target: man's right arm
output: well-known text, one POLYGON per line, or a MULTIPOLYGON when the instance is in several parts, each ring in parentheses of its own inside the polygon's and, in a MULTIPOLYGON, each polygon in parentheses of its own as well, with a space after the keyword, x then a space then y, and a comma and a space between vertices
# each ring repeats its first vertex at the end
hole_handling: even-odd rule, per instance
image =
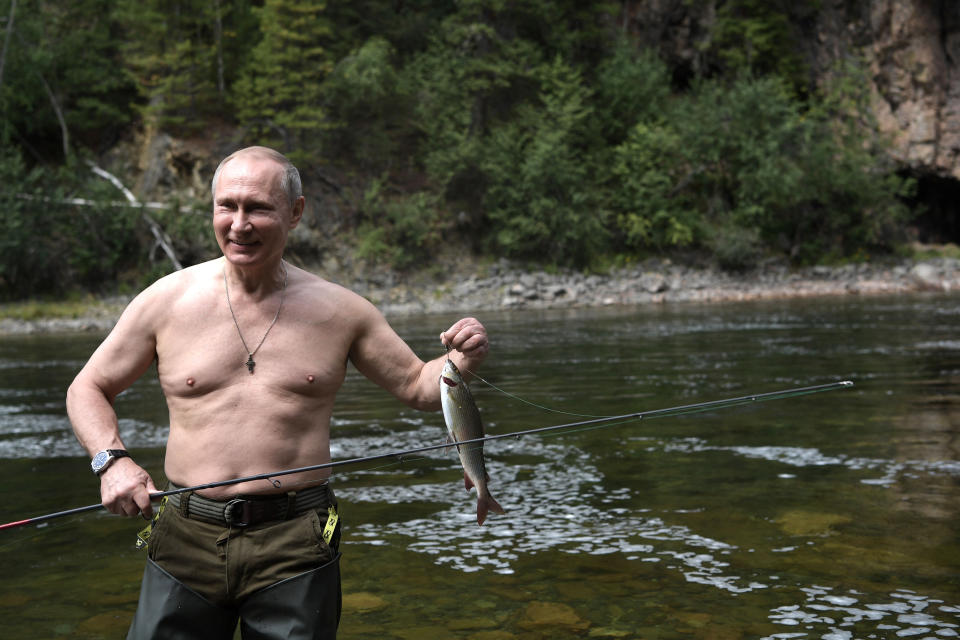
MULTIPOLYGON (((114 328, 76 377, 67 392, 67 411, 76 436, 91 457, 104 449, 125 449, 119 433, 118 418, 112 405, 116 396, 131 385, 148 369, 156 354, 155 324, 151 314, 157 307, 156 292, 148 290, 136 298, 127 308, 114 328)), ((152 512, 149 494, 157 491, 148 473, 129 458, 117 458, 100 474, 102 503, 110 511, 117 514, 150 516, 152 512)))

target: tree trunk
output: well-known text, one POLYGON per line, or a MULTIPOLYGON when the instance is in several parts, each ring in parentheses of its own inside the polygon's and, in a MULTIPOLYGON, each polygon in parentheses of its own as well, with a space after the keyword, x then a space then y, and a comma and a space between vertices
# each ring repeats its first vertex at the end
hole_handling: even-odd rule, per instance
POLYGON ((225 100, 225 87, 224 74, 222 17, 221 4, 220 0, 214 0, 215 10, 215 36, 216 48, 217 70, 217 88, 219 97, 222 104, 225 100))
POLYGON ((49 84, 39 71, 37 74, 47 94, 61 129, 62 139, 62 147, 64 155, 64 159, 67 160, 70 152, 69 137, 69 132, 64 115, 56 98, 49 84))
POLYGON ((11 0, 11 3, 9 13, 7 20, 7 28, 2 51, 0 51, 0 86, 2 86, 3 74, 8 47, 13 31, 14 19, 16 7, 16 0, 11 0))

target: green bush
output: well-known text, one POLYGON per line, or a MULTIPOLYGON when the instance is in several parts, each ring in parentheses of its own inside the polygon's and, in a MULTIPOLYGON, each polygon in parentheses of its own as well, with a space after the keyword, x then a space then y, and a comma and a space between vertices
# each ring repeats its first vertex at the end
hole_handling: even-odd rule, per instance
POLYGON ((691 245, 699 236, 699 219, 681 185, 685 176, 691 172, 681 146, 681 140, 675 131, 667 125, 648 125, 640 123, 636 125, 625 142, 615 148, 610 169, 609 196, 607 205, 614 214, 616 236, 620 239, 617 249, 632 252, 641 252, 651 249, 664 249, 691 245))
POLYGON ((704 168, 691 183, 689 192, 700 215, 711 225, 755 230, 764 245, 784 252, 798 262, 812 262, 829 253, 851 253, 863 246, 881 246, 893 239, 885 232, 902 220, 903 206, 898 199, 905 186, 876 168, 882 166, 881 149, 870 143, 862 127, 839 127, 836 115, 819 105, 830 103, 827 98, 802 105, 781 82, 773 78, 742 77, 728 85, 719 81, 703 82, 681 101, 670 119, 680 130, 681 146, 690 163, 701 162, 704 168))
POLYGON ((599 64, 592 84, 595 94, 593 102, 597 129, 607 142, 614 145, 623 141, 636 123, 658 123, 662 121, 669 106, 671 89, 669 68, 652 49, 639 49, 622 36, 617 41, 610 54, 599 64))
POLYGON ((403 270, 430 261, 447 225, 439 205, 439 198, 426 192, 389 197, 384 194, 384 182, 377 179, 365 193, 362 220, 357 230, 358 243, 357 252, 359 257, 403 270))
POLYGON ((402 84, 393 63, 396 52, 386 39, 375 36, 340 60, 324 83, 323 92, 334 124, 325 135, 327 154, 350 158, 367 172, 379 172, 391 167, 409 134, 404 129, 404 124, 410 116, 409 98, 406 87, 402 84))
POLYGON ((42 209, 26 197, 40 197, 39 171, 27 172, 21 157, 12 146, 4 144, 0 146, 0 224, 4 231, 0 236, 0 290, 4 299, 17 298, 29 294, 48 274, 41 273, 44 267, 53 257, 41 232, 44 226, 35 211, 42 209))
POLYGON ((592 183, 591 166, 585 159, 585 142, 583 135, 593 114, 590 104, 590 94, 577 71, 558 58, 537 70, 542 90, 537 103, 523 105, 513 121, 494 130, 488 139, 481 168, 488 181, 484 201, 489 218, 496 228, 494 247, 498 253, 525 258, 535 257, 547 264, 588 264, 603 250, 606 240, 606 231, 592 183))

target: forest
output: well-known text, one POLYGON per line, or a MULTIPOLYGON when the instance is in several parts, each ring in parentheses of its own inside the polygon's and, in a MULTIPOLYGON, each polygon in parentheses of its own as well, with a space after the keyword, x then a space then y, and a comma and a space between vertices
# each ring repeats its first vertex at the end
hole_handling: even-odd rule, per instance
POLYGON ((442 243, 480 256, 500 256, 547 268, 601 269, 655 255, 692 255, 730 270, 750 269, 770 257, 798 264, 835 263, 898 251, 915 210, 909 206, 914 183, 890 161, 886 141, 870 122, 865 64, 854 55, 815 79, 806 64, 799 25, 818 9, 816 0, 729 0, 721 2, 695 67, 670 65, 653 44, 625 28, 626 2, 571 0, 0 0, 0 299, 10 300, 83 291, 102 293, 141 285, 173 267, 157 256, 161 237, 185 265, 217 256, 202 197, 169 197, 159 209, 133 211, 115 184, 90 169, 100 167, 129 179, 103 160, 126 141, 162 132, 181 139, 227 136, 234 144, 270 144, 299 165, 308 191, 323 183, 353 194, 333 231, 363 259, 401 271, 424 265, 442 243))

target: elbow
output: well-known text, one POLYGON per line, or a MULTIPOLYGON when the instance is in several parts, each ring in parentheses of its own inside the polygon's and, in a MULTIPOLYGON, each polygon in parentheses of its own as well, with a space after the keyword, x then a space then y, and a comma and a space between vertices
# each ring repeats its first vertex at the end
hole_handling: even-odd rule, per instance
POLYGON ((88 402, 92 396, 104 399, 112 405, 113 401, 113 397, 104 392, 101 388, 89 380, 82 370, 74 379, 67 389, 66 396, 66 407, 69 415, 72 409, 76 409, 88 402))
POLYGON ((68 414, 72 406, 76 406, 77 399, 80 394, 78 381, 79 377, 78 375, 68 387, 67 389, 65 401, 68 414))
POLYGON ((431 385, 414 385, 409 388, 409 393, 406 395, 405 402, 410 407, 420 411, 432 412, 440 409, 441 405, 439 389, 436 384, 431 385))
POLYGON ((420 411, 431 412, 437 411, 441 408, 441 404, 439 398, 419 398, 409 404, 411 407, 420 411))
POLYGON ((432 392, 416 386, 408 389, 408 393, 403 394, 399 397, 403 403, 416 410, 430 412, 439 410, 441 408, 440 395, 438 390, 432 392))

